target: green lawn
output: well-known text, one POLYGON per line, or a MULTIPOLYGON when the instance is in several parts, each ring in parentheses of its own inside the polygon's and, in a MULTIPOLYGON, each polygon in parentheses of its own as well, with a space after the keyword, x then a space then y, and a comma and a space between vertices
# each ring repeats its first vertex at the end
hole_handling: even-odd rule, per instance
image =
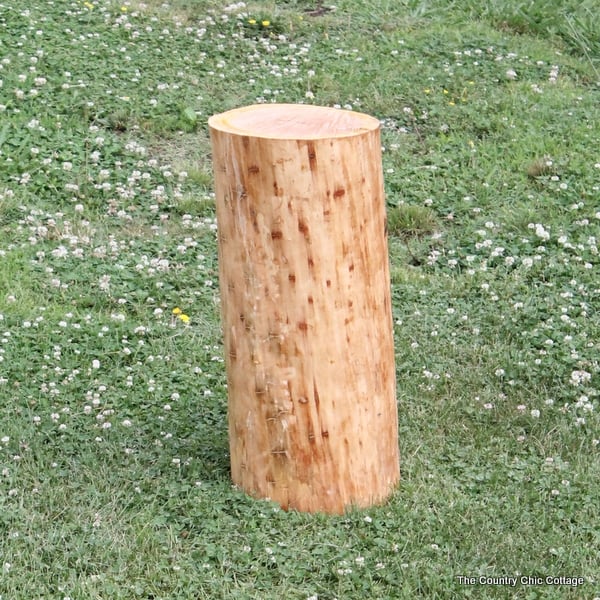
POLYGON ((600 259, 600 16, 596 0, 491 0, 487 2, 439 0, 340 0, 334 9, 317 2, 218 3, 210 1, 0 0, 0 600, 187 599, 323 600, 489 598, 600 599, 600 259), (250 499, 230 484, 226 415, 227 399, 220 327, 215 216, 207 117, 241 105, 271 101, 339 106, 368 113, 381 119, 389 224, 402 475, 399 489, 386 505, 333 517, 285 512, 267 501, 250 499), (517 577, 516 586, 490 584, 500 577, 517 577))

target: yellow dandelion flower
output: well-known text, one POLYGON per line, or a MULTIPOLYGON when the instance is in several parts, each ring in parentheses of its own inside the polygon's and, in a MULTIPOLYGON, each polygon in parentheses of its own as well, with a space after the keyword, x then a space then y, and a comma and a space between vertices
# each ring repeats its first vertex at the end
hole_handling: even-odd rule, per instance
POLYGON ((270 25, 270 21, 268 20, 263 20, 262 22, 262 26, 265 27, 269 27, 270 25))
POLYGON ((455 102, 454 101, 450 101, 449 103, 448 101, 449 106, 455 106, 455 102))
POLYGON ((190 321, 190 317, 188 315, 184 314, 181 314, 177 316, 182 322, 187 323, 190 321))
POLYGON ((254 19, 249 19, 248 22, 250 25, 254 25, 256 24, 256 20, 254 19))
POLYGON ((125 7, 124 5, 120 7, 121 11, 125 13, 128 10, 126 6, 125 7))
POLYGON ((180 315, 182 314, 182 310, 178 307, 175 307, 172 311, 173 314, 176 315, 180 315))
POLYGON ((86 1, 85 3, 84 1, 84 6, 90 10, 92 10, 94 7, 95 6, 91 3, 86 1))

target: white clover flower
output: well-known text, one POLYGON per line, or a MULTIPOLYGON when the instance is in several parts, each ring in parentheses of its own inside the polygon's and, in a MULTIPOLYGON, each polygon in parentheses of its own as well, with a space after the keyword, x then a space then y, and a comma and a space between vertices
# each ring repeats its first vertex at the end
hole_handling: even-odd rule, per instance
POLYGON ((535 226, 535 233, 540 239, 547 240, 551 237, 549 233, 544 227, 542 224, 536 223, 535 226))
POLYGON ((572 385, 578 386, 587 383, 591 380, 591 374, 586 371, 580 370, 575 370, 571 373, 570 380, 572 385))

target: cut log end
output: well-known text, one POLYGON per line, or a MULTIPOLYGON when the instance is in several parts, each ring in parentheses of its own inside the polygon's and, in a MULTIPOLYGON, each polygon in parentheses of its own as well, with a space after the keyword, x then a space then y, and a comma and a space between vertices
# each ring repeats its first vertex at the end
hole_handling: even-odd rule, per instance
POLYGON ((378 119, 365 114, 346 110, 310 105, 280 104, 260 104, 238 108, 210 117, 208 123, 211 128, 230 134, 275 139, 314 140, 326 138, 348 137, 379 129, 380 125, 378 119))

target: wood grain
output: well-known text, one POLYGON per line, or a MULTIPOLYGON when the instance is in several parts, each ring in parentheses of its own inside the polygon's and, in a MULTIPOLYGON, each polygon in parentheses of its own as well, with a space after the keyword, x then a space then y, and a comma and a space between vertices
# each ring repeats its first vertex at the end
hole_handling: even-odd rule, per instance
POLYGON ((220 286, 229 398, 228 409, 232 481, 255 497, 270 498, 285 508, 314 512, 342 513, 348 506, 368 506, 385 500, 399 480, 394 354, 379 122, 367 115, 321 107, 298 105, 256 105, 213 116, 209 120, 213 153, 219 239, 220 286))

